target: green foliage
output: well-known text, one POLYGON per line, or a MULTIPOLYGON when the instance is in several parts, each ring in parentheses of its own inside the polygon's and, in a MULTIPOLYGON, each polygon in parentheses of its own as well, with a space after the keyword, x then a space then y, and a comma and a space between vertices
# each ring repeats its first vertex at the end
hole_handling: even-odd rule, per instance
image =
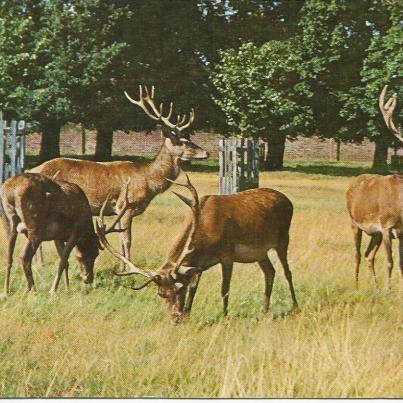
POLYGON ((233 132, 246 136, 265 137, 272 133, 281 133, 292 136, 302 132, 308 134, 311 128, 312 118, 310 107, 306 104, 306 100, 312 95, 308 86, 303 82, 302 77, 303 72, 297 67, 303 62, 299 55, 293 51, 293 41, 271 41, 259 47, 251 43, 244 44, 238 50, 230 49, 221 53, 221 60, 216 66, 211 78, 217 90, 216 101, 226 115, 227 121, 232 128, 233 132))
MULTIPOLYGON (((355 123, 357 127, 356 138, 361 138, 365 136, 374 139, 387 136, 382 118, 378 106, 378 98, 381 90, 385 84, 389 84, 390 88, 397 94, 399 100, 403 99, 402 73, 403 57, 403 14, 400 8, 395 3, 391 3, 388 8, 390 19, 390 27, 382 34, 378 32, 371 39, 370 45, 367 50, 367 55, 363 62, 361 72, 361 83, 350 90, 339 95, 344 104, 339 114, 349 122, 355 123)), ((399 109, 399 105, 394 115, 395 124, 399 124, 399 109)), ((388 140, 389 144, 394 138, 390 134, 388 140)))
MULTIPOLYGON (((302 3, 297 20, 293 19, 288 31, 288 35, 263 43, 258 40, 253 44, 241 45, 238 50, 228 50, 221 53, 221 57, 212 75, 212 80, 219 93, 215 98, 233 131, 246 135, 265 136, 265 132, 274 132, 278 135, 284 134, 288 136, 318 134, 324 137, 338 138, 344 141, 360 142, 366 137, 377 139, 385 137, 390 144, 392 137, 384 135, 386 130, 378 106, 378 98, 383 85, 388 84, 398 93, 398 98, 403 99, 401 71, 403 57, 402 44, 403 40, 402 9, 398 1, 361 0, 352 2, 347 0, 308 0, 302 3)), ((238 6, 240 11, 256 13, 255 2, 232 2, 238 6)), ((265 10, 262 6, 260 17, 265 16, 265 10)), ((399 123, 398 109, 394 120, 399 123)))
POLYGON ((126 45, 121 42, 116 42, 114 38, 127 10, 112 3, 95 0, 74 0, 70 1, 58 0, 47 1, 43 0, 31 1, 20 0, 13 2, 6 1, 2 3, 0 23, 0 107, 29 120, 36 120, 41 126, 48 120, 58 121, 62 124, 68 121, 80 121, 88 125, 98 124, 103 114, 114 106, 113 97, 114 86, 122 61, 120 57, 126 45))

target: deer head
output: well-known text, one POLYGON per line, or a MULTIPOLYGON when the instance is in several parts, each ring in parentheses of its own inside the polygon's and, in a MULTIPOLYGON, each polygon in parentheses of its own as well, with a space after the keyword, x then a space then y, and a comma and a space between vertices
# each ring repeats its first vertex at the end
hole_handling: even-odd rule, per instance
POLYGON ((80 268, 81 272, 81 276, 85 284, 92 284, 94 277, 94 263, 99 253, 100 245, 97 237, 95 233, 93 233, 79 240, 76 246, 76 257, 79 263, 80 268))
POLYGON ((384 102, 385 95, 387 91, 388 85, 385 85, 380 95, 379 100, 379 107, 387 127, 392 133, 398 139, 403 143, 403 136, 401 128, 396 128, 393 122, 392 117, 394 111, 397 103, 397 96, 395 92, 385 104, 385 100, 384 102))
POLYGON ((103 210, 107 203, 108 198, 102 207, 99 219, 96 223, 96 231, 101 243, 110 253, 123 262, 130 268, 130 271, 120 273, 114 272, 115 275, 120 276, 140 275, 148 279, 141 285, 136 287, 132 286, 128 287, 134 290, 140 290, 151 284, 156 284, 158 287, 158 295, 164 298, 168 304, 173 318, 176 321, 180 320, 183 315, 183 309, 186 293, 186 287, 190 282, 194 275, 202 271, 201 267, 191 267, 182 265, 188 261, 195 249, 194 237, 199 223, 200 209, 199 200, 197 191, 186 174, 187 184, 181 184, 171 181, 177 185, 185 187, 191 191, 191 199, 179 193, 172 192, 191 208, 192 214, 192 218, 191 227, 186 241, 175 262, 167 261, 156 271, 147 271, 140 268, 117 251, 108 241, 106 237, 107 233, 123 231, 115 228, 129 205, 126 198, 126 202, 122 212, 108 228, 105 224, 103 210))
POLYGON ((188 118, 186 115, 177 115, 176 123, 171 122, 171 118, 173 113, 173 102, 170 103, 169 112, 164 117, 163 110, 163 104, 161 103, 158 109, 154 102, 155 89, 152 85, 151 94, 145 85, 143 92, 143 86, 139 85, 139 100, 137 101, 130 97, 126 91, 124 93, 127 99, 132 103, 138 106, 144 111, 147 116, 156 121, 162 123, 162 132, 165 138, 165 145, 173 155, 182 160, 206 159, 209 155, 208 152, 203 149, 191 141, 190 142, 189 135, 184 135, 183 130, 189 128, 194 121, 195 116, 193 108, 191 111, 188 118))

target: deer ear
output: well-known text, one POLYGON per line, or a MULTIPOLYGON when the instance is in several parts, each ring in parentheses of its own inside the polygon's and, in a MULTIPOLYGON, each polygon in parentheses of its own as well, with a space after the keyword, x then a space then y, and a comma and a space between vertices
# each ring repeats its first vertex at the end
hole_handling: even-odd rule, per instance
POLYGON ((192 208, 194 206, 194 202, 190 199, 183 195, 174 191, 171 192, 174 194, 187 205, 192 208))

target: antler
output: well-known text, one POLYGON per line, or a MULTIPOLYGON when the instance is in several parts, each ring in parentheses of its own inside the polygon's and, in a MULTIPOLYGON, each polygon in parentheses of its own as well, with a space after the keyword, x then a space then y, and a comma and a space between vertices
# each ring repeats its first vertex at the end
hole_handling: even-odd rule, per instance
POLYGON ((383 116, 385 122, 387 127, 393 134, 395 136, 403 143, 403 135, 401 129, 396 127, 393 122, 392 117, 397 101, 397 95, 395 92, 389 99, 385 104, 384 100, 385 96, 388 86, 389 85, 385 85, 380 95, 379 100, 379 107, 383 116))
POLYGON ((117 217, 109 227, 107 227, 104 221, 104 215, 105 209, 110 197, 110 193, 107 197, 103 204, 101 209, 99 219, 95 222, 96 232, 100 242, 111 254, 124 263, 131 269, 131 271, 122 273, 118 273, 114 272, 115 275, 122 276, 132 275, 136 274, 140 274, 151 279, 146 283, 148 284, 153 280, 157 273, 153 272, 149 272, 145 271, 138 267, 131 261, 117 251, 109 242, 106 237, 107 234, 115 232, 121 232, 126 229, 117 229, 115 228, 127 210, 129 208, 133 205, 128 201, 128 189, 130 181, 129 179, 126 183, 125 197, 125 201, 122 209, 117 217))
POLYGON ((126 183, 124 198, 125 199, 123 207, 117 217, 109 227, 106 227, 105 223, 104 222, 104 217, 105 209, 108 203, 110 196, 110 192, 107 196, 101 208, 100 213, 100 221, 102 229, 105 235, 114 232, 122 232, 126 230, 124 229, 117 229, 115 228, 116 226, 120 221, 123 216, 126 212, 133 205, 129 202, 128 197, 128 190, 130 182, 129 178, 126 183))
POLYGON ((200 209, 199 199, 198 194, 196 189, 191 182, 188 175, 186 174, 187 183, 185 184, 178 183, 167 178, 166 179, 174 184, 180 186, 185 187, 190 190, 192 196, 192 200, 174 191, 173 192, 175 195, 191 208, 192 214, 193 215, 192 220, 191 229, 185 245, 179 257, 174 264, 174 272, 178 271, 184 260, 189 254, 193 252, 195 247, 194 242, 195 233, 199 223, 200 209))
POLYGON ((139 102, 130 97, 125 90, 124 93, 128 100, 135 105, 140 106, 147 115, 154 120, 158 121, 162 121, 165 125, 172 129, 179 131, 179 132, 188 127, 193 123, 195 116, 193 107, 189 115, 189 120, 185 123, 186 119, 186 115, 182 116, 178 115, 176 124, 173 124, 170 120, 173 110, 173 104, 171 101, 169 111, 167 116, 163 116, 163 103, 161 103, 158 110, 154 103, 154 99, 155 89, 153 85, 151 88, 151 94, 149 93, 148 88, 144 85, 145 95, 144 97, 143 93, 143 88, 141 84, 139 87, 139 102), (152 109, 150 111, 146 104, 152 109))

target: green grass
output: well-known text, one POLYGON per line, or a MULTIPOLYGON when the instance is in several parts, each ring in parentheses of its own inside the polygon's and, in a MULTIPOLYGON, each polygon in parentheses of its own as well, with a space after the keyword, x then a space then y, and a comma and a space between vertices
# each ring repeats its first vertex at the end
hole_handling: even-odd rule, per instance
MULTIPOLYGON (((292 303, 282 269, 273 255, 273 262, 277 271, 272 298, 272 311, 265 316, 261 312, 263 277, 256 264, 236 264, 231 285, 230 316, 223 319, 220 292, 221 273, 218 266, 203 274, 191 317, 179 325, 172 325, 166 307, 153 286, 136 293, 121 286, 132 279, 115 279, 110 270, 118 264, 107 252, 102 252, 96 263, 96 280, 93 290, 80 283, 75 259, 71 258, 71 289, 67 292, 62 284, 55 298, 48 294, 56 268, 56 254, 52 243, 45 244, 45 263, 43 267, 33 266, 38 291, 35 295, 25 295, 22 269, 16 263, 12 275, 12 295, 0 302, 0 395, 4 397, 18 396, 123 397, 153 396, 176 397, 403 397, 402 293, 399 289, 399 273, 395 266, 392 291, 386 289, 385 259, 382 249, 378 254, 376 266, 381 288, 378 292, 373 289, 364 263, 362 268, 360 290, 355 290, 353 276, 354 257, 349 222, 345 209, 344 194, 352 178, 336 174, 310 173, 290 169, 282 172, 261 174, 261 185, 278 189, 289 196, 295 207, 289 256, 301 313, 286 316, 292 303)), ((175 236, 182 227, 187 207, 167 192, 154 200, 144 214, 135 220, 133 254, 135 262, 145 268, 156 269, 163 261, 175 236)), ((217 193, 217 177, 215 173, 191 173, 192 180, 202 194, 217 193)), ((0 257, 4 265, 6 246, 4 240, 0 245, 0 257)), ((112 241, 117 245, 118 238, 112 235, 112 241)), ((0 282, 5 280, 1 271, 0 282)))

